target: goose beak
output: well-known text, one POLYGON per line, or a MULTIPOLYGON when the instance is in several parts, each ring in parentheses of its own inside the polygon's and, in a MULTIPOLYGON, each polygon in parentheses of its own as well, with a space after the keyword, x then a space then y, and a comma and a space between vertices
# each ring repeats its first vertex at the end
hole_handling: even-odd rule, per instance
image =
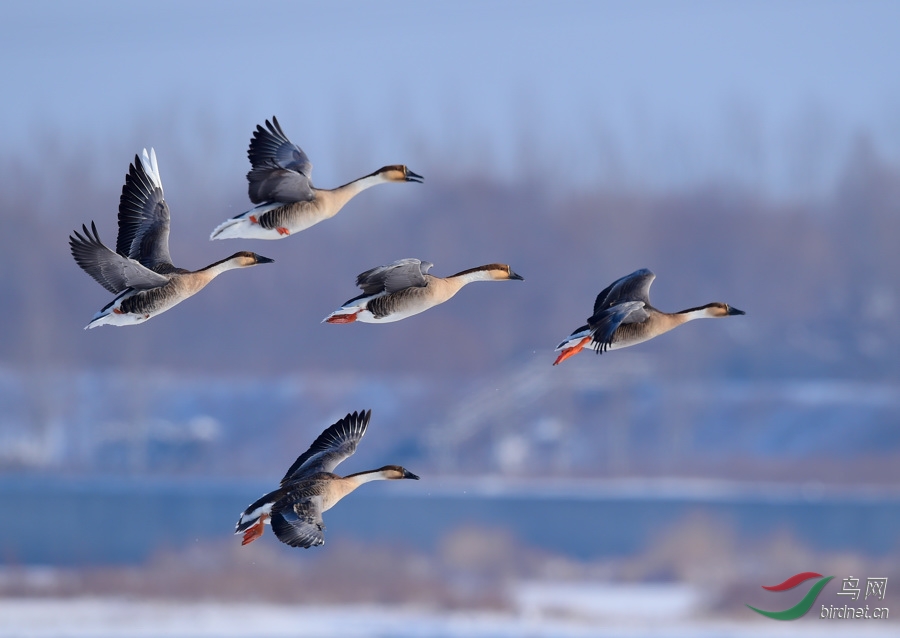
POLYGON ((409 471, 404 469, 404 474, 402 478, 407 479, 420 480, 420 477, 414 474, 409 471))
POLYGON ((727 315, 744 315, 747 314, 743 311, 736 308, 732 307, 729 306, 727 313, 727 315))
POLYGON ((509 279, 514 280, 520 280, 524 281, 524 278, 518 274, 511 270, 509 272, 509 279))
POLYGON ((412 182, 423 183, 424 179, 423 177, 419 175, 408 169, 406 170, 405 181, 412 182))
POLYGON ((258 264, 267 263, 274 263, 275 260, 270 258, 265 257, 257 254, 256 259, 258 264))

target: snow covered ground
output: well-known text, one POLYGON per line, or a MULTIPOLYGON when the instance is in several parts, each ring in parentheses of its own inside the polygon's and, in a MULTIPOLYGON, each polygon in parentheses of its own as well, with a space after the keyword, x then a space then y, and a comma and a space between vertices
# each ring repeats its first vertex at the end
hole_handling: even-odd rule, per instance
POLYGON ((553 617, 496 613, 449 612, 407 608, 364 606, 309 607, 256 604, 145 602, 130 600, 86 598, 82 599, 0 599, 0 636, 23 638, 140 637, 216 638, 264 636, 270 638, 303 636, 348 638, 378 636, 397 638, 439 637, 548 638, 586 637, 739 638, 759 636, 829 636, 896 637, 897 624, 872 621, 835 622, 808 617, 794 622, 780 622, 763 619, 744 622, 717 620, 679 619, 674 622, 658 618, 627 621, 620 619, 611 624, 584 617, 553 617))

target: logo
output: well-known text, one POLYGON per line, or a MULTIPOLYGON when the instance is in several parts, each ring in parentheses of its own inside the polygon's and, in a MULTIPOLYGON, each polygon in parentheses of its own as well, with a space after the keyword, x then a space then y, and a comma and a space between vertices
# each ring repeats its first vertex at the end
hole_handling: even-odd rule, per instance
MULTIPOLYGON (((799 603, 783 611, 766 611, 747 604, 750 609, 766 617, 781 621, 795 620, 807 614, 823 589, 835 576, 824 577, 816 572, 803 572, 792 576, 780 584, 771 586, 762 586, 766 591, 779 592, 790 590, 811 579, 819 579, 809 590, 799 603)), ((842 619, 846 618, 865 619, 888 619, 890 610, 886 607, 876 607, 872 608, 867 604, 859 607, 827 605, 823 605, 819 617, 823 619, 842 619)), ((887 577, 868 577, 865 581, 865 596, 861 602, 867 601, 872 598, 872 602, 885 600, 887 587, 887 577)), ((839 596, 849 596, 851 600, 859 600, 863 591, 860 586, 860 579, 852 577, 843 578, 841 590, 835 593, 839 596)))
POLYGON ((819 578, 820 580, 815 583, 799 603, 782 611, 768 611, 759 609, 748 604, 747 607, 762 615, 773 619, 786 621, 798 619, 807 613, 826 584, 834 578, 833 576, 823 577, 820 573, 810 572, 804 572, 795 575, 777 585, 761 587, 769 591, 780 592, 789 590, 810 579, 819 578))

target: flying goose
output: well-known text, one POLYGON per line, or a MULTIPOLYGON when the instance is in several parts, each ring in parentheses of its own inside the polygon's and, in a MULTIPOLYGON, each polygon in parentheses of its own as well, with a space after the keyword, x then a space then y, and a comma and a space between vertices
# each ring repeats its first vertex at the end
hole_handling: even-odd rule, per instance
POLYGON ((656 275, 647 269, 641 269, 615 281, 598 295, 595 301, 593 315, 587 320, 587 324, 577 329, 557 347, 556 351, 562 351, 553 364, 557 365, 587 347, 599 353, 609 350, 624 348, 649 340, 694 319, 713 318, 746 314, 724 303, 716 302, 674 313, 662 312, 651 306, 649 298, 649 288, 656 275))
POLYGON ((243 251, 196 271, 177 268, 171 262, 168 245, 170 214, 163 192, 155 151, 151 148, 149 156, 145 148, 141 157, 136 156, 127 173, 120 200, 118 222, 119 227, 115 253, 103 244, 93 221, 90 229, 82 225, 83 235, 76 231, 69 238, 70 250, 77 264, 101 285, 117 297, 96 313, 85 329, 107 324, 117 326, 139 324, 165 311, 198 292, 223 271, 274 261, 251 252, 243 251))
POLYGON ((212 231, 209 239, 247 238, 275 240, 302 231, 337 214, 346 203, 363 190, 384 182, 422 182, 424 178, 402 165, 390 165, 335 189, 316 189, 311 182, 312 163, 302 149, 287 138, 277 120, 274 116, 271 123, 265 120, 266 129, 258 124, 250 143, 248 152, 251 168, 247 175, 250 201, 258 205, 221 224, 212 231))
POLYGON ((277 538, 290 546, 307 548, 324 544, 324 524, 321 515, 362 484, 376 480, 420 479, 401 466, 391 465, 342 477, 333 473, 336 466, 354 453, 358 443, 365 433, 371 416, 371 410, 349 414, 329 427, 319 435, 307 451, 300 455, 287 471, 278 489, 263 496, 248 507, 240 516, 234 534, 243 534, 242 546, 252 542, 263 534, 265 524, 270 524, 277 538))
POLYGON ((349 323, 357 321, 369 323, 385 323, 397 321, 422 312, 450 299, 466 284, 477 281, 523 280, 521 276, 515 273, 508 265, 495 263, 465 270, 445 278, 427 274, 433 264, 413 258, 397 260, 389 265, 376 267, 358 275, 356 284, 364 293, 349 300, 322 321, 330 323, 349 323))

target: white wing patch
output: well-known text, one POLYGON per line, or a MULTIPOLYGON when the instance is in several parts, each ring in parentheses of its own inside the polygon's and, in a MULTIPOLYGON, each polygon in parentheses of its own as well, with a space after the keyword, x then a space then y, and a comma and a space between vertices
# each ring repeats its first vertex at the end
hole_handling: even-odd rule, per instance
POLYGON ((155 149, 151 147, 149 155, 146 148, 143 149, 141 159, 141 163, 145 173, 149 176, 155 187, 162 189, 161 177, 159 171, 155 149))

